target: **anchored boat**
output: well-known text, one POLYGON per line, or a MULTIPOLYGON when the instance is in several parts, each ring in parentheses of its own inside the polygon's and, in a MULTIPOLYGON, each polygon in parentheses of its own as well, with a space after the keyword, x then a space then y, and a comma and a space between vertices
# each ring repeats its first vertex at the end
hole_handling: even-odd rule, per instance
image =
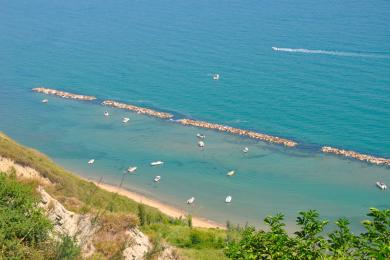
POLYGON ((161 180, 161 176, 157 176, 154 178, 154 182, 159 182, 161 180))
POLYGON ((227 196, 225 199, 226 204, 227 203, 230 203, 232 199, 232 197, 231 196, 227 196))
POLYGON ((104 114, 104 116, 108 117, 109 116, 109 112, 107 111, 105 111, 104 114))
POLYGON ((126 117, 124 117, 122 121, 123 123, 127 123, 130 119, 126 117))
POLYGON ((90 159, 88 162, 88 164, 93 164, 95 161, 95 159, 90 159))
POLYGON ((137 167, 129 167, 127 170, 128 173, 135 173, 137 169, 137 167))
POLYGON ((164 162, 162 161, 153 161, 155 162, 151 162, 150 165, 153 166, 158 166, 164 164, 164 162))
POLYGON ((187 200, 187 204, 191 204, 194 203, 195 199, 196 198, 192 197, 187 200))
POLYGON ((376 182, 376 186, 380 189, 382 190, 386 190, 387 189, 387 185, 383 182, 376 182))
POLYGON ((242 151, 245 153, 246 153, 250 150, 249 149, 248 147, 244 147, 242 151))
POLYGON ((196 136, 200 139, 205 139, 205 135, 203 134, 198 133, 196 136))
POLYGON ((198 144, 199 147, 204 147, 205 145, 206 144, 202 141, 199 141, 198 144))
POLYGON ((43 98, 42 103, 48 103, 48 99, 44 99, 43 98))
POLYGON ((233 169, 231 172, 230 170, 227 174, 227 176, 231 176, 235 175, 235 171, 233 169))
POLYGON ((219 80, 220 76, 220 75, 216 73, 217 74, 213 74, 213 80, 219 80))

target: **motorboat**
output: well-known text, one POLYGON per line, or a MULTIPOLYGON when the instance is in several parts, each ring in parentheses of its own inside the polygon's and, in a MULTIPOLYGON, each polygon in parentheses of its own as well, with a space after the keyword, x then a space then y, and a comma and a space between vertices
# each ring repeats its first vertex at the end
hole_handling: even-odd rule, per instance
POLYGON ((124 117, 122 120, 123 123, 127 123, 130 119, 128 117, 124 117))
POLYGON ((219 80, 220 76, 220 75, 216 73, 217 74, 213 74, 213 80, 219 80))
POLYGON ((244 147, 242 151, 245 153, 246 153, 250 150, 249 149, 248 147, 244 147))
POLYGON ((231 176, 235 175, 235 171, 233 169, 231 172, 230 170, 227 174, 227 176, 231 176))
POLYGON ((200 139, 205 139, 205 135, 203 134, 198 133, 196 136, 200 139))
POLYGON ((153 161, 155 162, 151 162, 150 165, 153 166, 158 166, 164 164, 164 162, 162 161, 153 161))
POLYGON ((135 173, 137 169, 137 167, 129 167, 127 170, 128 173, 135 173))
POLYGON ((161 176, 157 176, 154 178, 154 182, 159 182, 161 180, 161 176))
POLYGON ((196 198, 192 197, 188 199, 186 203, 189 204, 190 204, 194 203, 195 199, 196 198))
POLYGON ((380 189, 382 190, 386 190, 387 189, 387 185, 383 182, 378 182, 380 181, 376 182, 376 186, 380 189))
POLYGON ((202 148, 203 146, 204 148, 205 144, 203 141, 199 141, 198 144, 198 146, 202 148))
POLYGON ((231 196, 227 196, 225 199, 226 204, 227 203, 230 203, 232 199, 232 197, 231 196))
POLYGON ((48 99, 44 99, 43 98, 42 103, 48 103, 48 99))
POLYGON ((90 159, 88 162, 88 164, 93 164, 95 161, 95 159, 90 159))
POLYGON ((110 115, 108 111, 105 111, 104 114, 104 116, 108 117, 110 115))

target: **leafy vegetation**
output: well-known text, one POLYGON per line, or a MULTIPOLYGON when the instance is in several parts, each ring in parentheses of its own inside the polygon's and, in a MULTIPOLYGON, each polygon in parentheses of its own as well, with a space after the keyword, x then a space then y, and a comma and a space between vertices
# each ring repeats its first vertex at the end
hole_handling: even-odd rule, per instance
POLYGON ((342 218, 336 221, 337 229, 328 233, 327 235, 323 234, 324 228, 328 223, 328 221, 320 219, 318 212, 314 210, 310 210, 306 212, 300 212, 297 220, 297 224, 300 229, 290 237, 284 228, 283 215, 269 216, 264 220, 271 230, 267 232, 262 230, 258 231, 251 227, 246 228, 242 232, 242 236, 237 240, 233 240, 228 243, 225 249, 226 255, 232 259, 390 259, 390 209, 384 210, 379 210, 372 207, 367 215, 371 218, 362 222, 367 232, 355 236, 350 230, 348 219, 342 218))
POLYGON ((79 248, 75 245, 74 241, 67 237, 65 237, 57 241, 50 237, 50 232, 52 232, 52 224, 45 216, 42 211, 37 205, 39 200, 35 192, 34 186, 18 182, 15 175, 8 176, 4 173, 0 173, 0 259, 66 259, 75 259, 79 254, 79 248))

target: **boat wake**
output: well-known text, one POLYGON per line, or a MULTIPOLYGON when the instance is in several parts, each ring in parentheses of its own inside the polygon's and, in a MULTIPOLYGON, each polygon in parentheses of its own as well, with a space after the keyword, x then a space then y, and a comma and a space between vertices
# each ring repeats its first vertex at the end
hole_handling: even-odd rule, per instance
POLYGON ((375 58, 379 58, 390 59, 390 55, 380 54, 365 53, 351 52, 331 51, 323 50, 314 50, 299 48, 286 48, 272 47, 272 51, 287 52, 301 53, 312 54, 321 54, 325 55, 344 56, 354 57, 375 58))

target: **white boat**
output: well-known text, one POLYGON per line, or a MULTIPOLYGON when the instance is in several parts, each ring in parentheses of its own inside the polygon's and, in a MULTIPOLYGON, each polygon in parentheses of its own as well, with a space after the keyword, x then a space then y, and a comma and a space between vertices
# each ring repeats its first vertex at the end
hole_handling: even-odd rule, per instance
POLYGON ((162 161, 153 161, 155 162, 151 162, 150 165, 153 166, 158 166, 164 164, 164 162, 162 161))
POLYGON ((157 176, 154 178, 154 182, 159 182, 161 180, 161 176, 157 176))
POLYGON ((376 182, 376 186, 380 189, 382 190, 386 190, 387 189, 387 185, 383 182, 376 182))
POLYGON ((249 149, 248 147, 244 147, 242 151, 245 153, 246 153, 250 150, 249 149))
POLYGON ((220 76, 219 74, 213 74, 213 80, 219 80, 220 76))
POLYGON ((227 196, 225 199, 226 204, 227 203, 230 203, 232 199, 232 197, 231 196, 227 196))
POLYGON ((196 198, 192 197, 188 199, 186 203, 189 204, 190 204, 194 203, 195 199, 196 198))
POLYGON ((127 170, 128 173, 135 173, 135 172, 137 169, 137 167, 129 167, 127 170))
POLYGON ((43 98, 42 103, 48 103, 48 99, 44 99, 43 98))
POLYGON ((127 123, 130 119, 126 117, 124 117, 122 121, 123 123, 127 123))
POLYGON ((227 176, 231 176, 235 175, 235 171, 233 169, 231 172, 230 170, 227 174, 227 176))
POLYGON ((198 144, 199 147, 204 147, 205 145, 206 144, 202 141, 199 141, 198 144))
POLYGON ((108 111, 105 111, 104 114, 104 116, 108 117, 110 115, 108 111))
POLYGON ((95 159, 90 159, 88 162, 88 164, 93 164, 95 161, 95 159))
POLYGON ((196 136, 200 139, 205 139, 205 135, 203 134, 198 133, 196 136))

